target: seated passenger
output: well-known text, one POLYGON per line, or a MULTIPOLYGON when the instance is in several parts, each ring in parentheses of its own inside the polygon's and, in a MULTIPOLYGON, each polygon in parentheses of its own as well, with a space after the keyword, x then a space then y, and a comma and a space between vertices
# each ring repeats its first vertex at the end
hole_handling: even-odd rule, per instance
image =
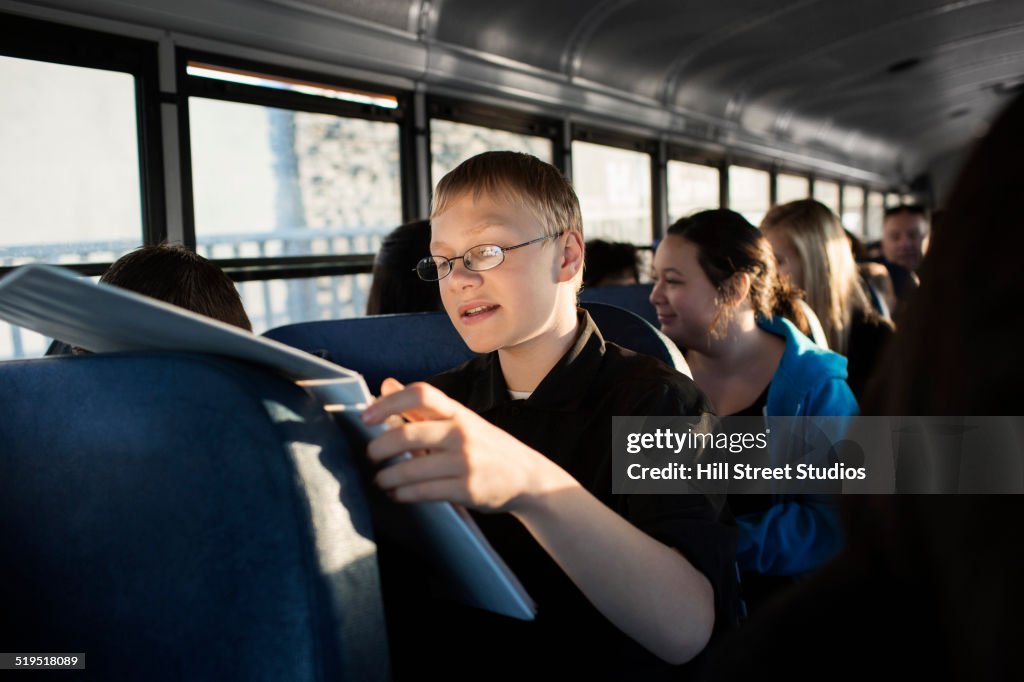
POLYGON ((585 265, 582 285, 587 288, 618 285, 634 285, 639 283, 638 253, 634 245, 622 242, 610 242, 598 239, 586 241, 585 254, 585 265))
MULTIPOLYGON (((200 255, 179 245, 166 244, 142 246, 116 260, 101 277, 100 282, 136 292, 249 331, 253 329, 234 283, 219 267, 200 255)), ((83 350, 55 340, 45 355, 60 355, 83 350)))
POLYGON ((860 397, 870 374, 880 356, 880 351, 893 335, 893 327, 874 312, 862 286, 858 269, 852 254, 849 241, 837 217, 828 207, 812 199, 805 199, 773 207, 762 221, 761 230, 772 246, 780 274, 788 277, 794 285, 803 290, 805 299, 821 322, 830 349, 848 357, 848 382, 855 396, 860 397))
POLYGON ((374 315, 439 311, 442 307, 437 287, 423 282, 416 274, 416 266, 419 260, 429 253, 430 235, 430 223, 427 219, 400 225, 385 237, 374 259, 371 287, 367 298, 366 315, 374 315))
MULTIPOLYGON (((1016 519, 1022 518, 1024 497, 1011 494, 896 494, 888 495, 848 495, 843 498, 848 541, 841 555, 823 570, 750 619, 720 653, 715 679, 744 681, 779 670, 787 681, 820 680, 823 676, 857 680, 883 675, 892 679, 966 680, 1000 681, 1020 678, 1021 662, 1024 544, 1016 519)), ((921 271, 921 291, 908 304, 898 332, 869 388, 863 407, 866 415, 954 416, 958 425, 968 416, 1024 415, 1024 366, 1018 361, 1024 314, 1012 303, 1024 297, 1024 279, 1018 273, 1024 238, 1020 225, 1019 202, 1024 193, 1024 175, 1018 171, 1024 142, 1024 97, 1018 96, 993 124, 965 164, 951 193, 921 271)))
MULTIPOLYGON (((857 404, 846 382, 846 359, 815 345, 788 319, 798 307, 799 295, 778 277, 771 248, 760 232, 737 213, 722 209, 699 212, 674 223, 654 254, 655 285, 651 295, 663 331, 684 351, 697 385, 707 394, 719 416, 847 416, 856 414, 857 404)), ((749 606, 756 606, 773 591, 825 563, 842 546, 837 516, 830 500, 807 497, 787 497, 777 501, 754 495, 729 495, 729 502, 740 530, 737 556, 743 576, 743 592, 749 606)))
POLYGON ((605 342, 588 314, 575 304, 583 270, 584 246, 578 197, 557 169, 527 154, 491 151, 465 161, 441 180, 433 197, 431 255, 420 262, 419 276, 438 283, 445 309, 468 347, 483 355, 430 381, 403 388, 391 379, 363 418, 372 425, 389 420, 394 427, 368 444, 368 455, 377 463, 409 450, 420 455, 380 470, 375 482, 399 502, 446 500, 469 507, 486 536, 539 604, 535 622, 521 622, 472 609, 422 601, 423 595, 412 595, 392 617, 397 676, 424 678, 436 673, 452 679, 514 677, 678 679, 678 665, 695 659, 716 631, 729 628, 735 621, 734 530, 720 523, 713 505, 703 495, 617 495, 612 493, 612 417, 616 415, 701 415, 708 409, 704 396, 689 379, 656 360, 605 342), (424 621, 404 630, 401 621, 420 616, 424 621))

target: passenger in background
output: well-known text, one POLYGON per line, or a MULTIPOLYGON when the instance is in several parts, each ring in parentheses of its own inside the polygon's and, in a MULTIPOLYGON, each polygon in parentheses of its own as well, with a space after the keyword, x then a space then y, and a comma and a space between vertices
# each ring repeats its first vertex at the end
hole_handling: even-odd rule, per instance
MULTIPOLYGON (((758 230, 737 213, 724 209, 701 212, 675 222, 654 255, 655 283, 651 296, 664 332, 684 350, 695 381, 709 397, 719 416, 851 416, 857 413, 857 404, 847 384, 846 358, 813 344, 787 317, 799 314, 799 293, 778 277, 770 244, 758 230)), ((838 518, 830 499, 816 497, 729 495, 729 502, 740 530, 737 556, 743 576, 743 593, 749 605, 756 606, 775 590, 791 583, 795 577, 820 567, 842 547, 838 518)))
POLYGON ((761 223, 761 230, 772 246, 780 274, 788 277, 795 286, 803 290, 805 299, 821 322, 830 349, 848 357, 848 383, 858 400, 883 348, 893 335, 893 326, 873 310, 852 254, 849 240, 836 215, 825 205, 812 199, 805 199, 777 206, 771 209, 761 223))
POLYGON ((634 244, 619 242, 610 242, 598 239, 586 241, 586 250, 583 283, 585 288, 619 285, 634 285, 639 283, 638 253, 634 244))
MULTIPOLYGON (((119 258, 100 278, 101 283, 109 284, 154 298, 252 332, 252 326, 233 281, 215 264, 183 246, 171 244, 161 244, 152 246, 143 246, 119 258)), ((45 355, 61 355, 84 350, 54 340, 45 355)))
POLYGON ((883 256, 886 261, 902 267, 911 272, 916 272, 920 266, 928 246, 929 223, 926 209, 919 205, 900 205, 886 210, 884 219, 881 243, 883 256))
MULTIPOLYGON (((792 682, 833 677, 862 681, 882 674, 889 679, 967 680, 991 682, 1020 678, 1024 580, 1024 538, 1019 521, 1024 510, 1020 495, 905 495, 847 496, 843 501, 847 544, 841 555, 819 573, 752 618, 719 654, 716 679, 744 681, 775 673, 792 682)), ((1024 315, 1015 303, 1024 297, 1024 281, 1019 272, 1024 243, 1019 204, 1024 192, 1024 176, 1018 171, 1024 142, 1024 97, 1018 97, 999 117, 971 155, 954 186, 921 271, 921 290, 908 304, 898 332, 869 387, 863 410, 866 415, 980 416, 1024 414, 1024 366, 1020 361, 1020 336, 1024 315)))
POLYGON ((429 253, 430 235, 430 220, 420 220, 402 225, 396 228, 385 237, 375 257, 372 275, 372 282, 367 301, 366 315, 374 315, 440 311, 442 307, 437 287, 426 283, 418 278, 415 271, 417 262, 429 253))

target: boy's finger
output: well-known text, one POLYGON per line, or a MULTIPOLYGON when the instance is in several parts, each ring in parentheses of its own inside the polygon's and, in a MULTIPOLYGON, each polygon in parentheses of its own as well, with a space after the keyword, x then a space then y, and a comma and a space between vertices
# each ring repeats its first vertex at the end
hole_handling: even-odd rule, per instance
POLYGON ((381 469, 376 475, 374 480, 378 486, 385 490, 389 490, 403 486, 444 478, 460 478, 466 475, 465 461, 461 458, 446 454, 438 454, 432 456, 409 459, 381 469))
POLYGON ((364 423, 372 425, 382 423, 389 415, 413 415, 413 421, 428 419, 445 419, 453 417, 460 405, 449 398, 441 391, 425 383, 417 382, 395 393, 382 396, 365 410, 362 416, 364 423))
POLYGON ((381 385, 381 397, 395 393, 404 389, 404 384, 393 378, 389 377, 384 379, 381 385))
POLYGON ((408 423, 396 428, 390 429, 373 439, 367 446, 367 454, 371 461, 378 463, 383 462, 398 454, 409 451, 429 449, 436 451, 444 450, 444 441, 450 430, 450 424, 443 421, 431 420, 422 422, 408 423))
POLYGON ((392 490, 390 494, 395 501, 408 503, 434 501, 450 501, 462 504, 466 503, 465 485, 461 479, 451 478, 442 478, 401 486, 392 490))

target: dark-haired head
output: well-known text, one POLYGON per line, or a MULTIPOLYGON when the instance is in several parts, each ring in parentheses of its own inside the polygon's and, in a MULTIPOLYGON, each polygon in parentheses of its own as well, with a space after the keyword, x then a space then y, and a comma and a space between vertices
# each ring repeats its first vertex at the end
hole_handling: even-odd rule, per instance
POLYGON ((179 245, 162 244, 154 246, 143 246, 118 259, 103 275, 100 281, 182 307, 193 312, 251 331, 252 327, 233 282, 219 267, 200 255, 179 245))
MULTIPOLYGON (((100 282, 112 285, 172 304, 198 314, 250 331, 252 327, 234 283, 219 267, 200 255, 179 245, 161 244, 139 247, 115 261, 101 277, 100 282)), ((55 339, 45 355, 79 354, 86 351, 55 339)))
POLYGON ((583 283, 584 287, 593 287, 628 284, 637 284, 639 280, 638 254, 635 245, 622 242, 610 242, 598 239, 586 241, 585 265, 583 283))
MULTIPOLYGON (((699 212, 679 220, 668 228, 667 236, 682 238, 696 247, 698 265, 718 293, 720 301, 734 301, 738 294, 739 275, 745 275, 749 286, 746 297, 756 315, 766 317, 780 315, 789 319, 802 331, 808 332, 808 325, 799 303, 799 292, 779 277, 770 244, 759 231, 737 212, 726 209, 716 209, 699 212)), ((713 332, 721 331, 728 323, 733 307, 722 305, 713 332)))
POLYGON ((417 262, 430 253, 430 223, 427 219, 401 225, 385 237, 375 258, 373 270, 373 278, 367 301, 366 315, 373 315, 436 311, 442 309, 438 286, 434 283, 422 281, 415 273, 417 262))

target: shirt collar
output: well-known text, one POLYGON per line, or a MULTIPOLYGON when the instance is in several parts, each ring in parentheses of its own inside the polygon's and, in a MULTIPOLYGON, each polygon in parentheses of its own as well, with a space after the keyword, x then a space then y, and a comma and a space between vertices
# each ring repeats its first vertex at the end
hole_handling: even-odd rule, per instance
MULTIPOLYGON (((578 332, 573 344, 543 379, 528 399, 523 402, 532 407, 550 410, 570 412, 577 410, 602 362, 605 351, 605 342, 594 322, 586 311, 580 307, 578 311, 578 332)), ((497 351, 485 355, 482 380, 474 385, 471 391, 470 404, 477 406, 481 413, 512 401, 501 368, 497 351)))

